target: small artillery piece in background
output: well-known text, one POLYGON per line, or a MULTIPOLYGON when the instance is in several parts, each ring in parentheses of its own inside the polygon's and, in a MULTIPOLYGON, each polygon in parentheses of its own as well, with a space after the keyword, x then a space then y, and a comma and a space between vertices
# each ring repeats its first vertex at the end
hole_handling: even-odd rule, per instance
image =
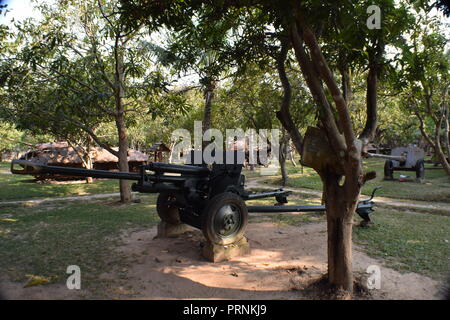
MULTIPOLYGON (((205 237, 210 243, 224 246, 238 242, 243 238, 247 224, 249 212, 269 212, 273 213, 290 212, 325 212, 325 205, 309 205, 297 206, 285 205, 290 192, 280 189, 267 192, 259 192, 249 191, 244 189, 245 176, 241 174, 243 164, 244 154, 238 151, 226 151, 223 158, 223 164, 213 163, 210 168, 205 164, 192 164, 188 157, 188 164, 182 165, 159 163, 152 163, 142 166, 139 173, 114 172, 103 170, 92 170, 41 165, 26 160, 13 160, 11 166, 11 172, 15 174, 54 174, 100 178, 135 180, 131 190, 142 193, 159 193, 156 205, 158 215, 165 224, 176 225, 183 223, 202 230, 205 237), (265 198, 274 197, 277 205, 263 205, 247 206, 244 201, 265 198), (18 165, 23 169, 15 169, 18 165)), ((375 189, 371 198, 360 201, 357 206, 356 213, 366 221, 370 221, 369 215, 373 210, 374 203, 372 199, 374 195, 375 189)), ((194 159, 194 152, 189 158, 194 159)))
POLYGON ((409 146, 407 147, 398 147, 391 150, 391 155, 387 155, 372 153, 367 153, 363 154, 367 157, 380 158, 386 159, 384 169, 384 180, 393 180, 394 171, 416 171, 416 182, 422 183, 425 177, 425 172, 424 161, 425 153, 422 149, 415 146, 409 146))

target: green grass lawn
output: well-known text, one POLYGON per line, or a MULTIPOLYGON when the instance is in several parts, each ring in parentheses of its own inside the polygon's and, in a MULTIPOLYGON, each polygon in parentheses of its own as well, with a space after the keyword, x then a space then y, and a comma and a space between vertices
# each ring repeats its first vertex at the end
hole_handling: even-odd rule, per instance
POLYGON ((447 216, 379 209, 373 214, 374 225, 368 228, 354 227, 354 242, 362 245, 366 253, 370 255, 383 258, 387 265, 395 269, 403 271, 420 273, 431 277, 437 280, 446 280, 450 274, 450 266, 449 262, 450 252, 450 217, 447 216))
POLYGON ((119 184, 117 180, 109 180, 105 179, 99 180, 94 180, 93 184, 80 183, 56 184, 49 184, 37 183, 32 176, 8 174, 10 171, 10 164, 5 162, 0 164, 0 202, 5 201, 24 200, 40 198, 70 196, 107 193, 119 192, 119 184))
MULTIPOLYGON (((386 197, 404 199, 430 201, 450 202, 450 181, 442 168, 434 169, 430 169, 430 165, 426 165, 425 176, 425 182, 421 184, 413 182, 385 181, 383 179, 384 160, 380 159, 369 159, 364 161, 364 171, 377 171, 377 178, 366 183, 361 193, 368 196, 376 186, 382 186, 383 188, 377 191, 377 195, 386 197)), ((313 169, 304 167, 302 174, 300 166, 295 167, 288 161, 287 166, 289 177, 287 186, 291 187, 306 188, 318 190, 322 190, 322 183, 319 176, 313 169)), ((261 176, 254 172, 250 172, 252 176, 261 178, 269 184, 280 185, 280 176, 261 176)), ((400 173, 410 176, 414 181, 415 177, 415 172, 394 172, 394 178, 397 178, 400 173)))
POLYGON ((128 229, 136 230, 149 228, 159 222, 155 207, 156 195, 146 195, 141 197, 142 202, 123 206, 111 200, 105 200, 85 203, 80 201, 75 202, 43 205, 35 207, 27 207, 19 206, 4 208, 0 208, 0 269, 16 281, 25 281, 28 274, 42 276, 56 283, 65 283, 67 278, 66 269, 68 265, 78 265, 83 273, 83 286, 91 291, 101 293, 107 282, 99 279, 99 275, 115 268, 120 268, 130 262, 112 250, 117 245, 121 230, 128 229))

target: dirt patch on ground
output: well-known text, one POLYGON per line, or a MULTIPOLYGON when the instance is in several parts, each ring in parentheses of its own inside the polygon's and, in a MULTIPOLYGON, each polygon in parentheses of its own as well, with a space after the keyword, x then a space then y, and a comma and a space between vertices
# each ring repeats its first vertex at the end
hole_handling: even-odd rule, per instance
MULTIPOLYGON (((202 233, 196 230, 190 231, 178 238, 168 239, 156 239, 156 228, 144 231, 128 231, 122 235, 123 245, 118 250, 133 261, 128 268, 109 272, 102 275, 102 279, 112 279, 111 285, 105 294, 105 298, 136 299, 298 299, 325 298, 321 295, 315 296, 310 285, 320 280, 326 271, 326 224, 322 222, 307 224, 298 227, 277 225, 270 222, 248 224, 247 235, 252 250, 250 255, 219 263, 208 262, 201 255, 202 233), (119 271, 122 275, 117 282, 119 271)), ((378 265, 381 269, 381 290, 371 290, 369 295, 359 296, 364 299, 439 299, 439 283, 427 277, 412 273, 401 273, 383 266, 382 262, 368 256, 355 245, 353 255, 355 275, 362 275, 369 265, 378 265)), ((1 279, 3 298, 14 299, 77 299, 89 296, 88 292, 66 289, 64 285, 53 284, 26 288, 21 284, 1 279)))

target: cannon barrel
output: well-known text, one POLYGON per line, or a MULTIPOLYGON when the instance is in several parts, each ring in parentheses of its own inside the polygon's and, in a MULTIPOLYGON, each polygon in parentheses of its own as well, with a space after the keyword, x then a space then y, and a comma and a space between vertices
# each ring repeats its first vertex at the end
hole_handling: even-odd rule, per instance
MULTIPOLYGON (((105 170, 95 170, 79 168, 75 168, 37 164, 33 162, 25 160, 13 160, 11 164, 11 172, 15 174, 33 175, 38 174, 56 174, 68 176, 74 176, 100 178, 131 180, 140 181, 144 180, 156 183, 181 183, 185 182, 187 178, 182 176, 173 176, 161 174, 147 175, 143 172, 137 173, 117 172, 105 170), (24 169, 16 169, 17 164, 24 169)), ((208 179, 207 174, 211 173, 208 168, 204 167, 174 165, 161 163, 153 163, 144 167, 148 170, 156 171, 154 173, 163 173, 167 172, 176 173, 182 173, 191 176, 201 175, 203 179, 208 179)))
POLYGON ((49 166, 45 165, 37 164, 33 162, 25 160, 13 160, 11 163, 11 172, 15 174, 23 174, 27 175, 42 174, 57 174, 69 176, 79 176, 84 177, 103 178, 116 179, 133 180, 137 180, 137 181, 141 179, 141 175, 137 173, 117 172, 110 171, 106 170, 93 170, 80 168, 76 168, 55 166, 49 166), (24 169, 15 169, 14 166, 19 165, 24 169))
MULTIPOLYGON (((13 160, 11 163, 11 172, 15 174, 56 174, 70 176, 100 178, 124 180, 142 180, 143 174, 139 173, 102 170, 95 170, 79 168, 72 168, 57 166, 49 166, 25 160, 13 160), (24 169, 16 169, 17 164, 24 169)), ((188 175, 198 175, 205 176, 211 172, 207 167, 201 167, 185 165, 178 165, 162 163, 152 163, 143 167, 147 170, 155 171, 155 173, 163 173, 167 172, 174 173, 180 173, 188 175)), ((154 182, 167 182, 171 183, 184 182, 187 178, 178 176, 168 176, 156 174, 157 175, 145 175, 147 180, 154 182)))
POLYGON ((393 160, 401 162, 406 162, 406 157, 404 156, 397 156, 387 155, 372 153, 365 153, 365 155, 366 157, 379 158, 390 160, 393 160))
POLYGON ((144 169, 147 170, 158 172, 175 173, 195 175, 207 175, 212 171, 206 167, 197 166, 191 165, 182 165, 170 164, 155 162, 144 166, 144 169))

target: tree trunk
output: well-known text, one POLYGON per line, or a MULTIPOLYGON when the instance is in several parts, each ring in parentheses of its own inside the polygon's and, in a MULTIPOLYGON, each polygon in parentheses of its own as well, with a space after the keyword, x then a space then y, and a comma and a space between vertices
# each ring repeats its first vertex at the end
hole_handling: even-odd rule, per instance
POLYGON ((326 213, 327 215, 327 232, 328 238, 327 242, 328 260, 328 278, 330 283, 337 288, 346 290, 351 293, 353 289, 352 254, 352 229, 354 206, 350 205, 355 199, 346 199, 345 192, 345 187, 339 185, 340 176, 332 173, 326 173, 323 180, 324 184, 326 213))
POLYGON ((450 165, 443 150, 441 142, 441 132, 442 118, 440 118, 440 119, 436 125, 435 136, 435 151, 441 164, 442 164, 443 168, 450 179, 450 165))
MULTIPOLYGON (((93 169, 93 162, 90 151, 91 151, 91 148, 92 138, 88 135, 86 143, 85 153, 84 154, 84 158, 85 168, 88 169, 93 169)), ((93 178, 91 177, 87 177, 86 179, 86 183, 88 184, 92 184, 93 182, 93 178)))
POLYGON ((356 140, 347 104, 342 94, 312 31, 306 23, 299 9, 296 13, 298 29, 296 23, 292 23, 291 36, 293 46, 304 77, 320 112, 320 120, 331 147, 335 154, 340 156, 338 160, 345 172, 345 182, 343 186, 339 186, 341 176, 334 172, 320 172, 324 186, 324 199, 327 215, 328 241, 328 278, 330 284, 347 291, 351 296, 353 289, 352 256, 352 219, 359 197, 360 189, 364 182, 362 171, 360 154, 356 146, 356 140), (336 119, 322 85, 322 79, 328 88, 339 118, 336 119), (338 129, 337 120, 339 123, 339 127, 342 131, 343 137, 338 129), (305 43, 309 50, 309 54, 305 49, 305 43))
MULTIPOLYGON (((209 79, 206 85, 204 93, 205 102, 204 113, 203 121, 202 126, 202 133, 204 134, 207 130, 211 128, 212 116, 212 102, 214 95, 215 83, 213 80, 209 79)), ((211 141, 202 141, 202 148, 204 149, 210 142, 211 141)))
POLYGON ((450 161, 450 137, 449 118, 449 110, 447 101, 445 100, 444 110, 443 115, 444 113, 444 142, 446 150, 447 157, 450 161))
POLYGON ((209 129, 211 128, 211 112, 212 106, 213 90, 207 90, 205 93, 205 106, 204 110, 203 127, 203 132, 205 132, 209 129))
POLYGON ((351 81, 349 69, 345 66, 343 66, 340 70, 341 76, 342 88, 342 92, 344 99, 346 102, 347 106, 349 106, 352 96, 351 81))
MULTIPOLYGON (((346 104, 347 108, 349 108, 352 97, 351 81, 349 69, 344 62, 339 69, 339 71, 341 75, 342 90, 342 94, 346 104)), ((339 131, 342 133, 343 132, 343 128, 342 128, 340 123, 338 122, 339 127, 339 131)))
MULTIPOLYGON (((116 116, 116 124, 118 132, 119 138, 119 149, 118 153, 119 153, 118 159, 119 165, 119 171, 125 172, 129 172, 128 157, 128 142, 126 129, 124 120, 124 116, 116 116)), ((131 201, 132 197, 130 188, 128 180, 119 180, 121 202, 126 203, 131 201)))
POLYGON ((170 149, 169 160, 168 158, 169 163, 172 163, 173 161, 173 150, 176 143, 175 141, 172 141, 170 145, 170 149))
POLYGON ((435 124, 435 130, 433 139, 426 131, 424 119, 417 110, 415 113, 418 118, 420 122, 419 128, 424 139, 432 146, 437 157, 442 166, 449 178, 450 178, 450 165, 442 149, 442 146, 440 141, 441 133, 441 128, 443 117, 440 117, 435 124))
POLYGON ((297 167, 297 163, 295 161, 294 157, 294 153, 291 142, 291 140, 289 137, 288 146, 288 154, 291 162, 294 167, 297 167))
POLYGON ((328 205, 327 212, 327 230, 328 238, 327 242, 328 246, 328 277, 329 283, 337 288, 345 290, 352 294, 353 288, 352 255, 352 218, 343 218, 334 216, 334 212, 340 210, 339 205, 333 206, 328 205))
MULTIPOLYGON (((123 172, 129 172, 128 157, 128 140, 125 122, 125 110, 123 102, 125 78, 125 72, 123 58, 123 48, 119 45, 120 39, 119 35, 116 35, 115 50, 115 63, 116 61, 115 70, 115 103, 116 107, 115 120, 118 132, 119 142, 118 158, 119 166, 119 170, 123 172)), ((119 184, 120 188, 120 192, 121 202, 126 203, 132 201, 132 196, 128 180, 120 180, 119 184)))
MULTIPOLYGON (((91 157, 89 153, 90 148, 89 144, 87 149, 88 151, 85 158, 86 164, 86 169, 93 169, 93 162, 91 157)), ((86 183, 88 184, 92 184, 93 182, 93 178, 91 177, 86 177, 86 183)))
POLYGON ((300 155, 302 151, 303 140, 301 135, 298 129, 292 120, 292 116, 290 112, 290 107, 292 96, 292 89, 288 78, 286 72, 285 67, 285 63, 289 49, 287 41, 283 41, 280 53, 276 60, 277 64, 277 69, 278 73, 283 89, 283 98, 280 109, 276 114, 276 115, 283 127, 287 132, 291 138, 296 149, 300 155))
POLYGON ((366 104, 366 114, 367 116, 365 126, 362 132, 358 138, 363 139, 368 142, 373 140, 376 130, 377 126, 377 99, 378 75, 378 70, 377 66, 373 65, 369 67, 369 71, 367 79, 366 104))
POLYGON ((445 156, 444 152, 443 152, 441 147, 440 146, 434 149, 442 166, 449 178, 450 180, 450 165, 445 156))
POLYGON ((282 186, 286 186, 287 180, 288 180, 288 176, 286 168, 287 149, 287 145, 289 141, 289 136, 284 128, 282 128, 282 137, 280 143, 279 160, 282 178, 282 186))

